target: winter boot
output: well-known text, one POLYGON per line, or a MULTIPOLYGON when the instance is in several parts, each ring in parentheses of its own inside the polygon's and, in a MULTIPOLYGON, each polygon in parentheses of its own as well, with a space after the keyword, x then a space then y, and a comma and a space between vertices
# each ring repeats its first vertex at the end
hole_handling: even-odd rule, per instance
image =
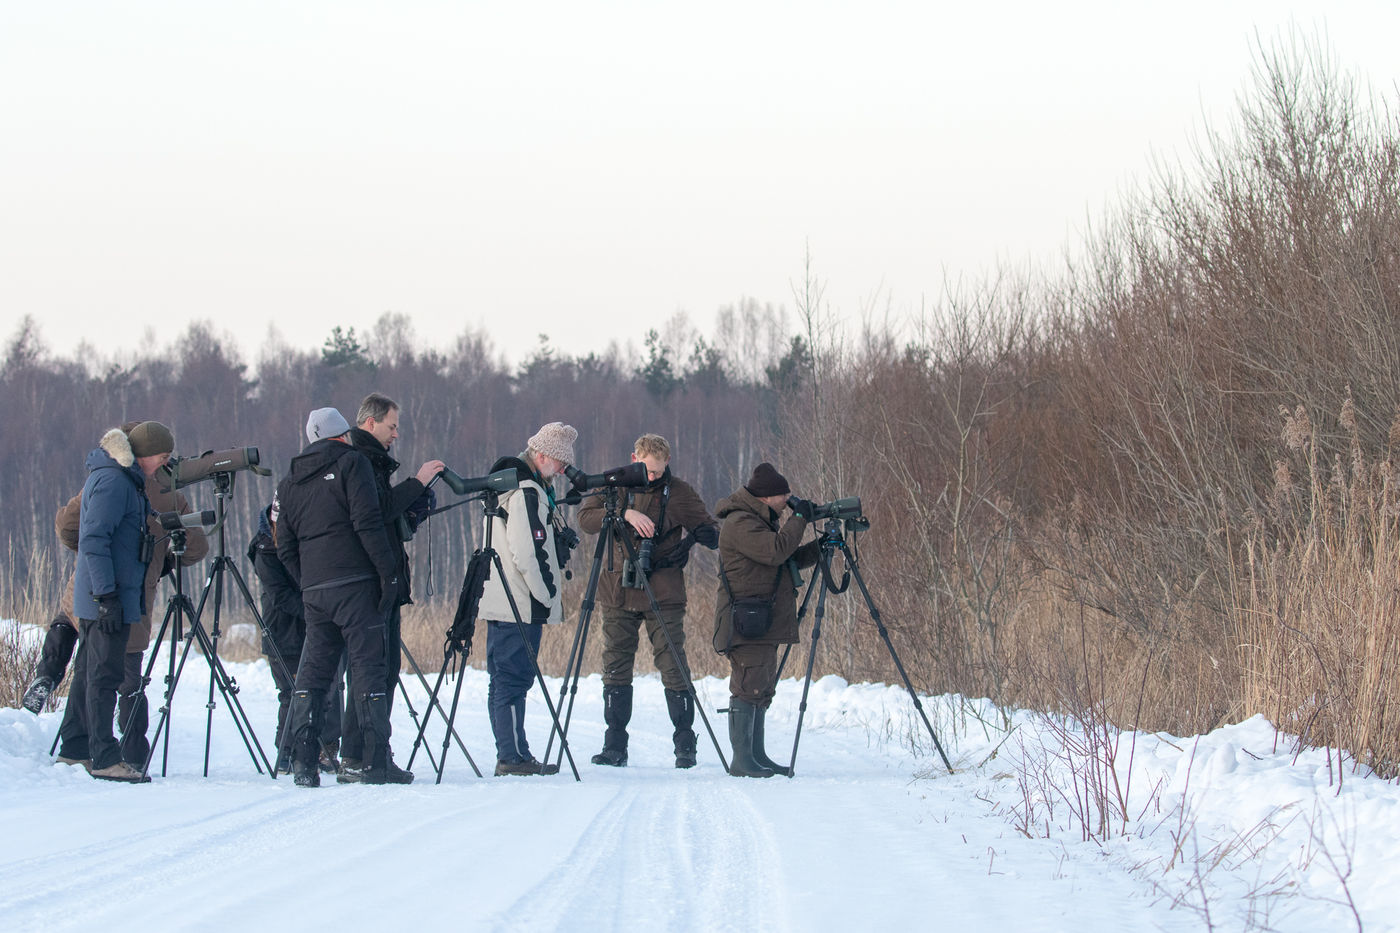
POLYGON ((625 766, 628 758, 627 754, 628 734, 626 730, 632 711, 633 688, 631 684, 621 685, 605 685, 603 689, 604 713, 606 728, 603 750, 590 759, 594 765, 625 766))
POLYGON ((296 690, 294 694, 290 715, 292 770, 295 785, 301 787, 320 787, 319 754, 319 741, 324 691, 296 690))
POLYGON ((322 773, 333 774, 337 773, 340 768, 338 753, 340 744, 338 738, 327 742, 322 742, 318 765, 322 773))
POLYGON ((23 708, 37 715, 41 713, 56 685, 52 679, 41 674, 35 678, 23 694, 22 703, 23 708))
POLYGON ((523 761, 510 761, 498 760, 494 770, 494 776, 519 776, 542 775, 553 775, 559 772, 558 765, 551 763, 542 763, 532 757, 523 761))
POLYGON ((116 763, 105 768, 91 770, 92 777, 102 780, 130 783, 142 783, 149 782, 149 777, 143 775, 141 771, 133 767, 125 761, 119 759, 116 763))
POLYGON ((687 769, 696 766, 697 736, 693 729, 695 710, 693 699, 689 691, 665 689, 665 696, 670 717, 674 727, 673 742, 676 768, 687 769))
POLYGON ((767 756, 764 746, 766 707, 760 707, 755 710, 752 748, 754 760, 762 767, 770 770, 779 775, 786 776, 791 776, 791 769, 775 762, 767 756))
POLYGON ((413 775, 394 764, 390 747, 389 695, 384 693, 363 694, 357 698, 359 717, 363 730, 363 757, 361 761, 360 780, 367 784, 410 784, 413 780, 413 775))
POLYGON ((773 776, 774 772, 761 766, 754 760, 753 753, 754 726, 756 709, 753 705, 740 699, 731 697, 729 709, 729 730, 732 748, 732 759, 729 773, 734 776, 767 778, 773 776))

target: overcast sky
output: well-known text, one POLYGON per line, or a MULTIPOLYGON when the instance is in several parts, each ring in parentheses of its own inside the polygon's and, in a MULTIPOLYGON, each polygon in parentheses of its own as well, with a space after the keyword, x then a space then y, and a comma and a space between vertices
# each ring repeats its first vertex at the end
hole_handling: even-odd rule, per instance
POLYGON ((67 355, 80 341, 133 348, 154 329, 162 345, 200 318, 236 336, 251 363, 272 326, 294 347, 317 348, 336 324, 364 331, 386 310, 410 315, 422 344, 446 345, 467 327, 486 326, 501 351, 518 360, 544 331, 563 349, 582 353, 633 340, 682 309, 706 333, 718 308, 747 297, 788 307, 808 249, 831 310, 855 320, 871 306, 907 315, 941 292, 946 277, 980 278, 1000 263, 1053 265, 1131 184, 1149 177, 1153 158, 1180 158, 1207 119, 1227 119, 1248 83, 1256 38, 1321 37, 1341 64, 1393 99, 1399 70, 1400 3, 1182 1, 1170 5, 1114 2, 709 2, 277 2, 8 0, 0 4, 0 338, 9 340, 23 314, 34 314, 51 349, 67 355))

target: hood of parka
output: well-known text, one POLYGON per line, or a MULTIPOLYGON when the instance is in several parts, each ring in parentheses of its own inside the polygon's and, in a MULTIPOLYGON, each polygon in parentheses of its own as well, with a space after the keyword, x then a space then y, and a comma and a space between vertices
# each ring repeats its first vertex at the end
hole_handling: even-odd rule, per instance
POLYGON ((89 470, 114 466, 121 469, 130 469, 135 463, 135 457, 126 434, 119 428, 111 428, 103 435, 98 446, 88 454, 85 464, 89 470))
POLYGON ((288 477, 296 484, 304 483, 318 476, 328 467, 333 464, 352 448, 335 438, 324 438, 313 443, 291 460, 288 477))

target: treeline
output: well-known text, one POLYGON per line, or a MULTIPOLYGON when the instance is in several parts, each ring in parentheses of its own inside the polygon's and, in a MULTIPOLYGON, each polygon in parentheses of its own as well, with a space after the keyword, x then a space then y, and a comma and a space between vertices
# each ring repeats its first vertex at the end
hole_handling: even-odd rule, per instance
MULTIPOLYGON (((174 429, 178 455, 196 455, 203 450, 255 446, 271 478, 237 472, 225 540, 228 553, 239 558, 290 459, 303 448, 305 415, 317 406, 336 405, 352 422, 360 399, 372 389, 388 394, 401 404, 401 437, 392 450, 407 477, 425 460, 439 456, 463 476, 483 475, 498 456, 521 452, 528 437, 544 422, 561 419, 579 428, 578 465, 592 473, 627 462, 635 437, 647 430, 665 434, 673 445, 676 469, 712 501, 731 490, 733 477, 751 466, 768 448, 784 376, 803 349, 786 338, 782 310, 747 300, 720 312, 713 335, 702 337, 682 315, 641 336, 645 352, 625 351, 614 344, 607 352, 574 357, 541 337, 537 349, 515 367, 494 351, 488 333, 465 331, 448 350, 421 348, 405 315, 386 314, 365 333, 336 327, 320 348, 300 349, 271 341, 260 350, 255 370, 243 359, 234 338, 203 322, 141 350, 114 355, 83 347, 69 359, 47 352, 40 327, 26 317, 5 345, 0 385, 16 412, 0 454, 0 539, 9 563, 0 585, 0 612, 18 616, 27 601, 47 613, 60 580, 49 568, 55 561, 52 512, 83 486, 85 457, 106 428, 130 420, 160 419, 174 429)), ((477 506, 437 516, 413 552, 418 593, 427 594, 431 554, 433 587, 453 597, 481 526, 477 506)), ((196 507, 214 507, 212 487, 207 484, 190 487, 196 507)), ((439 484, 440 506, 455 498, 439 484)))
MULTIPOLYGON (((641 429, 663 432, 676 445, 676 468, 713 504, 762 459, 771 459, 811 498, 860 495, 873 528, 852 540, 874 600, 918 689, 962 692, 1099 721, 1191 734, 1262 711, 1309 742, 1327 742, 1390 774, 1400 762, 1400 720, 1393 707, 1400 642, 1400 507, 1394 493, 1400 427, 1400 134, 1387 106, 1367 99, 1321 52, 1261 52, 1256 84, 1229 128, 1208 134, 1193 164, 1163 169, 1100 225, 1076 261, 1059 274, 1006 273, 949 294, 913 319, 853 331, 837 324, 811 268, 798 284, 792 317, 749 302, 725 311, 703 340, 681 319, 645 337, 645 352, 570 356, 545 342, 519 366, 505 366, 482 333, 465 332, 450 351, 419 350, 406 318, 386 315, 363 339, 337 331, 319 352, 265 347, 253 379, 228 342, 194 326, 168 349, 122 363, 54 359, 40 350, 29 325, 10 341, 0 378, 13 414, 0 468, 12 587, 24 585, 25 561, 48 546, 51 510, 81 483, 81 458, 102 428, 129 417, 158 417, 174 426, 182 449, 257 444, 277 472, 300 447, 304 413, 329 402, 348 410, 371 387, 403 402, 405 435, 397 451, 406 468, 441 454, 461 473, 480 473, 545 420, 566 420, 580 428, 579 461, 591 470, 621 462, 641 429)), ((816 670, 856 678, 897 679, 890 655, 856 587, 829 599, 816 670)), ((477 523, 455 518, 431 534, 434 575, 452 594, 477 523)), ((704 640, 714 587, 706 554, 691 567, 696 670, 714 670, 704 640)), ((240 479, 237 547, 272 481, 240 479)), ((413 547, 421 582, 429 548, 413 547)))

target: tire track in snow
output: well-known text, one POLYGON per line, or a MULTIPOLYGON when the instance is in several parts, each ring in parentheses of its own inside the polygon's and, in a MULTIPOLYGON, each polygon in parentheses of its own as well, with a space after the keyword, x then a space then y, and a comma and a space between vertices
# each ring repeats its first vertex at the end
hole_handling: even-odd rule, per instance
POLYGON ((768 820, 747 794, 734 794, 732 785, 720 790, 714 781, 682 781, 673 786, 623 786, 599 812, 563 857, 559 869, 492 920, 494 929, 590 927, 624 929, 707 930, 733 927, 734 917, 749 917, 766 930, 788 929, 786 905, 764 881, 780 872, 781 857, 768 820))

